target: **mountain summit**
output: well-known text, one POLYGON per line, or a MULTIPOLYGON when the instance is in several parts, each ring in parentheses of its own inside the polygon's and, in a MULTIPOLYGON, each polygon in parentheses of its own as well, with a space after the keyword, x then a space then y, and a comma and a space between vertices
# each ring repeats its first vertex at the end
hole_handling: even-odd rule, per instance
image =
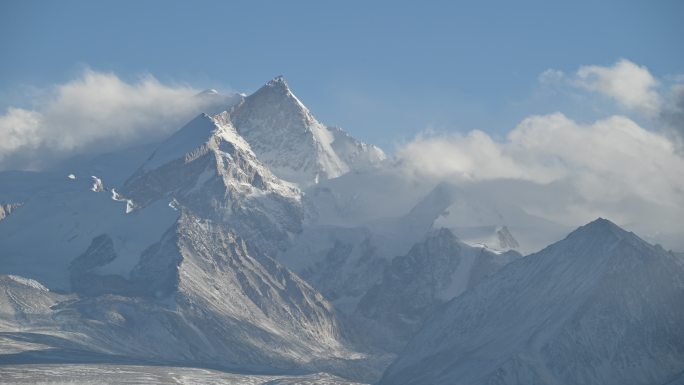
POLYGON ((384 154, 379 148, 361 142, 353 138, 340 129, 330 128, 320 123, 298 98, 292 92, 283 76, 277 76, 247 98, 230 112, 231 120, 238 132, 251 146, 257 157, 270 168, 273 173, 281 178, 298 184, 303 187, 316 183, 320 180, 337 177, 351 170, 376 165, 386 158, 384 154))
POLYGON ((282 87, 288 90, 289 92, 289 86, 284 76, 282 75, 278 75, 265 84, 267 85, 265 86, 276 87, 282 87))

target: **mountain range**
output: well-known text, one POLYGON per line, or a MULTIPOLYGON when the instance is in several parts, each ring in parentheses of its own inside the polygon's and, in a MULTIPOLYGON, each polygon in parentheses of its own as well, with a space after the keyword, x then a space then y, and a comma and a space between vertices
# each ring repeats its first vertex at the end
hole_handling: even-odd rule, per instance
POLYGON ((325 372, 354 381, 390 384, 668 384, 684 375, 684 255, 652 245, 602 218, 559 238, 571 230, 501 199, 477 193, 472 187, 455 182, 432 185, 405 178, 394 160, 377 147, 355 139, 342 129, 321 124, 279 75, 251 95, 228 95, 224 109, 197 116, 165 140, 87 159, 76 158, 41 172, 0 172, 0 334, 0 368, 17 364, 117 364, 138 363, 218 369, 224 372, 293 375, 325 372))

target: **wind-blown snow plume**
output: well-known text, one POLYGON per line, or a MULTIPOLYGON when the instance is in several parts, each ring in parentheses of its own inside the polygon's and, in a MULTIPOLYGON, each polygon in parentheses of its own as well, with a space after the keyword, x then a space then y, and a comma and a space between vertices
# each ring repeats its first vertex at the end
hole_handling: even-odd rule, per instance
POLYGON ((201 112, 214 109, 217 104, 228 104, 231 98, 211 93, 198 94, 198 90, 188 86, 165 85, 149 75, 130 83, 121 79, 114 74, 85 70, 79 77, 66 83, 55 86, 46 102, 32 109, 10 107, 0 118, 0 169, 39 169, 55 159, 60 159, 80 153, 94 153, 114 150, 129 145, 162 138, 171 133, 184 123, 201 112))

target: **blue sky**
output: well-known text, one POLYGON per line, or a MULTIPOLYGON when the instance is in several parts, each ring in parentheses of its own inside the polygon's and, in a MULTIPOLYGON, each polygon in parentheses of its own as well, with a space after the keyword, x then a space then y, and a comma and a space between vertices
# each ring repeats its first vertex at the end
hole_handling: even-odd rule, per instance
POLYGON ((564 98, 539 91, 538 76, 550 67, 570 73, 583 65, 611 65, 622 57, 648 68, 653 75, 663 77, 684 73, 684 52, 681 48, 681 38, 684 34, 684 1, 433 1, 429 2, 359 1, 219 1, 2 1, 0 11, 0 109, 31 104, 29 90, 70 81, 86 68, 113 73, 128 82, 149 73, 165 84, 188 84, 194 87, 251 92, 275 75, 284 74, 297 94, 324 123, 341 126, 362 139, 390 148, 426 129, 463 131, 480 128, 494 135, 503 135, 528 115, 563 110, 580 121, 593 112, 564 98))

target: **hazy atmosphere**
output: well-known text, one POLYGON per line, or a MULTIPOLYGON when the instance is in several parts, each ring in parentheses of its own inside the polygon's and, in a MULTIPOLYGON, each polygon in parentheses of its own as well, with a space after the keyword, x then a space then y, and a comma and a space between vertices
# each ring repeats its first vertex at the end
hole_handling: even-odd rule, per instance
POLYGON ((416 2, 30 1, 0 2, 0 276, 0 360, 0 383, 21 383, 52 375, 56 381, 88 381, 99 373, 113 384, 146 375, 146 382, 216 383, 435 384, 684 384, 684 312, 684 258, 684 98, 683 3, 678 1, 551 1, 416 2), (59 363, 74 364, 61 372, 48 366, 59 363), (514 328, 496 322, 515 321, 514 328))

